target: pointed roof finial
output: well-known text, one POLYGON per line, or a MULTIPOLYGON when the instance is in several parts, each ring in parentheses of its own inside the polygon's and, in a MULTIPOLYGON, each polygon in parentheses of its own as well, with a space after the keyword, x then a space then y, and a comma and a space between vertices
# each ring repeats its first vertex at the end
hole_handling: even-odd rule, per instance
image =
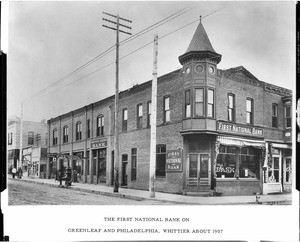
POLYGON ((202 19, 202 18, 201 14, 200 17, 200 23, 202 19))

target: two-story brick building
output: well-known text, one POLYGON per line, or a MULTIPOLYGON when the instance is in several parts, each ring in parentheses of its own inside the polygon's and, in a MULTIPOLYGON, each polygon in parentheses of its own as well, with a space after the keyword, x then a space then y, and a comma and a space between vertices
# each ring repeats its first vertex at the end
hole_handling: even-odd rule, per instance
POLYGON ((47 132, 47 124, 44 119, 42 122, 23 121, 22 140, 22 151, 21 162, 19 162, 20 158, 20 144, 21 124, 21 120, 17 117, 8 119, 7 133, 8 137, 8 143, 7 147, 8 153, 8 160, 7 167, 9 170, 13 167, 22 167, 23 171, 26 175, 38 176, 44 178, 46 173, 46 162, 47 132))
MULTIPOLYGON (((217 66, 222 57, 213 48, 200 20, 200 22, 186 52, 178 58, 182 68, 158 78, 157 113, 157 141, 155 190, 173 193, 180 193, 206 191, 215 191, 225 195, 262 193, 289 191, 291 187, 291 115, 292 91, 259 80, 242 66, 225 70, 218 70, 217 66)), ((55 177, 59 169, 64 170, 66 166, 70 165, 77 181, 96 184, 103 183, 109 186, 113 185, 114 169, 114 95, 100 101, 48 120, 49 145, 48 150, 49 159, 47 165, 49 178, 55 177)), ((151 80, 120 93, 119 118, 118 122, 120 134, 119 181, 121 185, 136 189, 149 189, 150 131, 151 103, 151 80)))

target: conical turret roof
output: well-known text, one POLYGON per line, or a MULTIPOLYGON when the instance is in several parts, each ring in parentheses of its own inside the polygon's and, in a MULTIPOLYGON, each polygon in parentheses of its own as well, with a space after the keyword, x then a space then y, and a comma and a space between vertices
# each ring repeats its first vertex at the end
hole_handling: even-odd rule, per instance
POLYGON ((217 53, 214 49, 202 24, 201 19, 196 30, 188 47, 186 51, 183 55, 179 56, 179 60, 181 64, 185 63, 186 62, 191 59, 191 58, 195 60, 195 58, 201 60, 205 59, 208 60, 208 59, 217 63, 219 63, 221 59, 221 55, 217 53))
POLYGON ((203 26, 201 21, 200 21, 196 30, 190 43, 188 48, 185 53, 187 53, 193 51, 208 51, 215 52, 215 51, 212 46, 205 30, 203 26))

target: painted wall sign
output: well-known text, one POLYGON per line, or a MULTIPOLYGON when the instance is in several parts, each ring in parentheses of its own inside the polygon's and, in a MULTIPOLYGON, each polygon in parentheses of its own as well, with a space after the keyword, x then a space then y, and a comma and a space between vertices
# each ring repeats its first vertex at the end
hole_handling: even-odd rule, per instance
POLYGON ((245 135, 258 136, 260 137, 263 136, 263 129, 254 127, 251 127, 240 125, 224 122, 219 122, 218 120, 217 125, 217 130, 219 131, 231 133, 241 134, 245 135))
POLYGON ((166 171, 182 171, 182 150, 168 150, 166 154, 166 171))
POLYGON ((101 148, 106 148, 107 146, 107 140, 95 140, 97 141, 92 141, 91 143, 91 147, 92 149, 101 148))

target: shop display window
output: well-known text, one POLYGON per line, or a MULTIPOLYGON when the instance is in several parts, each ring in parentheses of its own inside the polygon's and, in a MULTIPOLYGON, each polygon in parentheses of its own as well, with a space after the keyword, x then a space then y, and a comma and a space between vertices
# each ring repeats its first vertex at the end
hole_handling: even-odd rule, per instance
POLYGON ((217 159, 216 170, 217 178, 259 178, 259 150, 252 147, 246 147, 240 148, 232 146, 225 146, 221 145, 219 149, 219 153, 217 159))

